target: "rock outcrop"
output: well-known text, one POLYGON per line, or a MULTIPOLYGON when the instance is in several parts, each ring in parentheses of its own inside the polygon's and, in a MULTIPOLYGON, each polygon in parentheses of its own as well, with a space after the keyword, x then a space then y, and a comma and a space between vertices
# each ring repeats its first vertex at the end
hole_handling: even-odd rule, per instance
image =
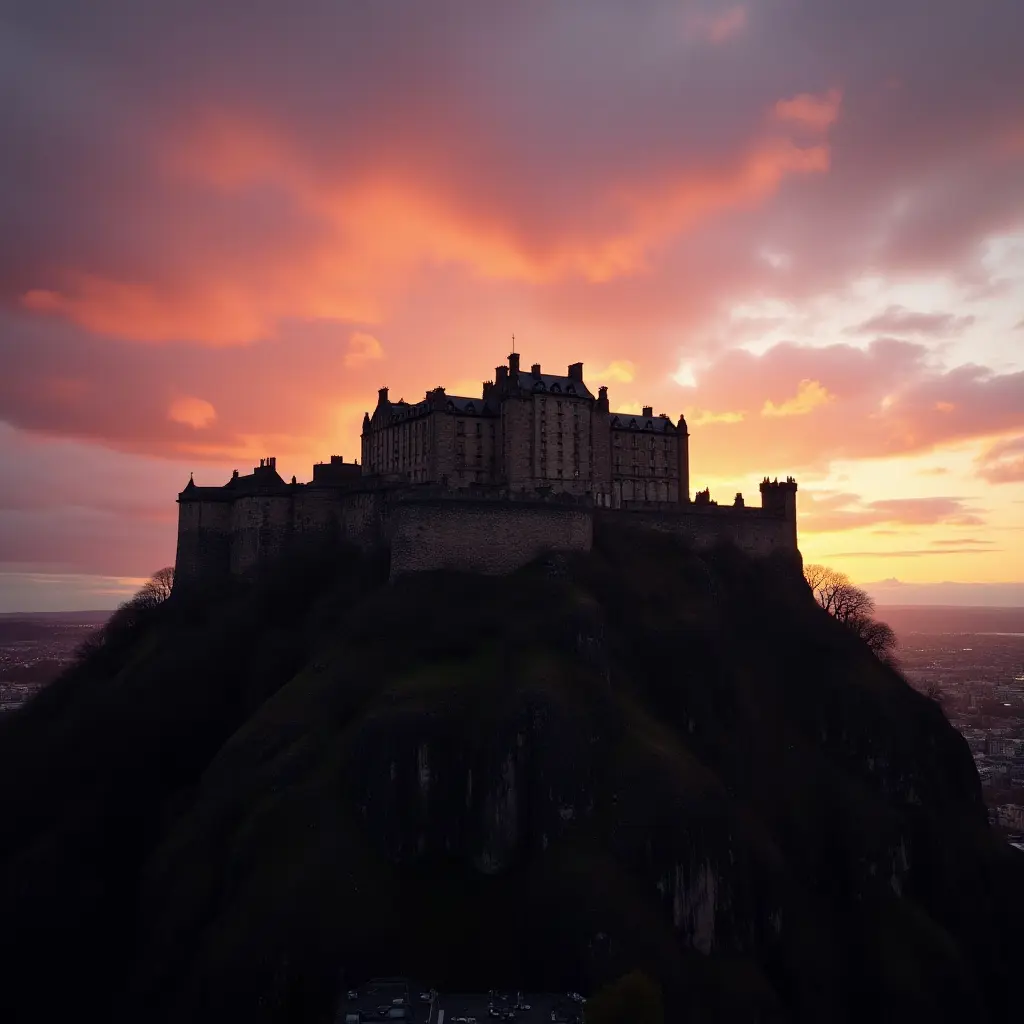
POLYGON ((131 637, 114 638, 0 728, 0 955, 8 969, 0 1000, 4 1020, 48 1019, 86 1000, 115 1016, 151 1020, 329 1020, 340 979, 405 972, 445 985, 592 988, 637 967, 661 980, 672 1020, 719 1021, 995 1020, 1010 1006, 1011 964, 1020 962, 1024 858, 990 835, 970 752, 940 711, 815 605, 791 561, 753 560, 729 548, 695 554, 672 538, 608 527, 597 531, 593 553, 541 561, 508 578, 423 573, 386 584, 386 571, 352 556, 323 557, 217 598, 167 603, 131 637))

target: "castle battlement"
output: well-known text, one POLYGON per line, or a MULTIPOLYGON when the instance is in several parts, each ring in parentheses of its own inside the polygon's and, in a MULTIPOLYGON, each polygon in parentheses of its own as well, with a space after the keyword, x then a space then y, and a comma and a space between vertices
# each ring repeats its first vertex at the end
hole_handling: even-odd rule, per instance
POLYGON ((590 550, 595 515, 625 520, 639 527, 676 534, 699 546, 727 541, 758 556, 780 551, 796 554, 796 481, 762 480, 760 508, 747 506, 739 493, 730 505, 717 505, 706 489, 689 498, 689 434, 684 416, 674 419, 645 405, 640 414, 611 412, 607 386, 593 394, 585 383, 582 363, 569 364, 566 374, 542 372, 540 363, 523 372, 514 352, 475 398, 449 395, 443 387, 433 387, 419 402, 391 401, 389 388, 380 388, 376 408, 364 415, 360 461, 348 462, 340 454, 314 465, 310 482, 282 479, 274 457, 262 458, 249 475, 234 474, 223 486, 199 486, 191 479, 180 495, 176 579, 183 587, 250 572, 280 557, 302 540, 330 534, 366 549, 390 548, 392 576, 422 569, 449 567, 484 572, 508 572, 547 551, 590 550))

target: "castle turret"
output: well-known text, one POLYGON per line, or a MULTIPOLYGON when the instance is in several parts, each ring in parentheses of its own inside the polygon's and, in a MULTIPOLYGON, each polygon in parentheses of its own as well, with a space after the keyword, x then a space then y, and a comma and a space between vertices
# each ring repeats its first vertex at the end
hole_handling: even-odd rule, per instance
POLYGON ((767 511, 782 518, 791 525, 793 548, 797 548, 796 521, 797 523, 796 504, 797 483, 794 478, 790 476, 785 481, 769 480, 766 476, 759 486, 762 498, 762 507, 767 511))
POLYGON ((517 383, 516 379, 520 371, 520 357, 518 353, 513 353, 508 356, 508 367, 510 376, 513 380, 513 383, 517 383))
POLYGON ((677 425, 678 439, 677 447, 678 461, 678 500, 680 504, 690 504, 689 477, 689 458, 688 445, 689 437, 687 425, 684 416, 680 414, 677 425))

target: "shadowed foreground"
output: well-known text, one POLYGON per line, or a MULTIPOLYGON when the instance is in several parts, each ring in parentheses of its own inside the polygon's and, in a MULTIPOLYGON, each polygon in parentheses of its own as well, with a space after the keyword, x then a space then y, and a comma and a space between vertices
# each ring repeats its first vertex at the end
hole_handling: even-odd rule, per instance
POLYGON ((387 585, 386 568, 340 550, 297 561, 246 589, 161 605, 101 645, 24 709, 0 722, 0 959, 0 1017, 15 1022, 83 1010, 149 1020, 330 1021, 340 977, 409 973, 447 988, 592 989, 637 968, 661 982, 668 1020, 717 1021, 993 1020, 1009 1009, 1012 965, 1021 963, 1024 859, 990 835, 968 747, 933 702, 918 694, 816 604, 792 563, 755 562, 728 548, 698 557, 668 537, 599 528, 593 554, 539 564, 505 579, 428 573, 387 585))

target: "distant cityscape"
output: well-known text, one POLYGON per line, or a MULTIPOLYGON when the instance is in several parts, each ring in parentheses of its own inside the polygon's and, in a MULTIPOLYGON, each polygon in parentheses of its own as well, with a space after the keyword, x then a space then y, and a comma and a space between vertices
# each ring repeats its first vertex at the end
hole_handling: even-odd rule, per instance
MULTIPOLYGON (((1024 850, 1024 609, 906 607, 879 609, 879 616, 890 624, 899 638, 898 660, 910 683, 940 701, 948 718, 967 740, 978 770, 991 822, 1024 850)), ((16 709, 52 680, 72 661, 77 647, 108 616, 107 612, 0 615, 0 715, 16 709)))

